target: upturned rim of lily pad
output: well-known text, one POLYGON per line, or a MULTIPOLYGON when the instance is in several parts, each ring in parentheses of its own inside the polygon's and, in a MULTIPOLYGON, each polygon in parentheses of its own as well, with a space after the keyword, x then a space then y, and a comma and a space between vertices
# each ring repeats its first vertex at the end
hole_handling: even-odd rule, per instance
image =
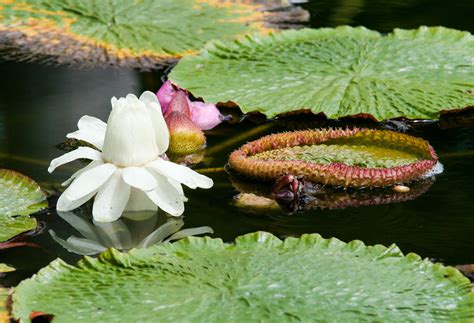
POLYGON ((383 187, 407 182, 418 179, 435 167, 438 161, 438 157, 432 146, 425 140, 396 132, 385 130, 377 130, 356 128, 350 129, 330 129, 296 131, 269 135, 248 143, 231 153, 229 160, 229 165, 231 169, 247 177, 265 181, 275 180, 286 174, 304 176, 310 181, 338 187, 383 187), (375 139, 414 150, 425 155, 424 158, 402 166, 383 168, 370 168, 347 165, 341 162, 333 162, 326 164, 321 164, 300 160, 267 160, 251 159, 250 157, 258 153, 279 148, 322 144, 334 139, 355 137, 371 136, 375 139))

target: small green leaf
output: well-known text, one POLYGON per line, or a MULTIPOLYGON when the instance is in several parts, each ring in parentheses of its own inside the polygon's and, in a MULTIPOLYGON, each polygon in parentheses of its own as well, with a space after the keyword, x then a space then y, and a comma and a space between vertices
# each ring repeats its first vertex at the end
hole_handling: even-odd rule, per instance
POLYGON ((345 26, 333 29, 329 28, 288 31, 268 36, 256 36, 233 42, 213 41, 197 57, 187 57, 180 61, 169 76, 171 81, 188 90, 196 97, 202 97, 206 102, 223 103, 231 101, 239 105, 244 113, 257 111, 271 117, 308 108, 314 113, 323 113, 331 119, 351 115, 368 114, 379 120, 401 117, 413 119, 437 119, 443 110, 461 109, 474 105, 474 37, 469 33, 441 27, 421 27, 415 30, 397 30, 385 36, 362 27, 354 28, 345 26))
POLYGON ((31 278, 24 281, 15 289, 13 296, 13 313, 15 318, 26 321, 33 310, 53 314, 56 322, 75 322, 148 321, 171 322, 181 321, 202 322, 313 321, 421 321, 468 321, 474 319, 474 296, 468 279, 455 269, 432 263, 413 254, 404 256, 396 246, 366 246, 360 241, 345 243, 334 238, 325 240, 317 234, 304 235, 300 238, 289 238, 283 241, 268 233, 258 232, 239 237, 234 244, 227 244, 218 239, 189 237, 173 244, 167 243, 153 246, 147 249, 136 249, 127 254, 111 249, 103 253, 96 259, 86 257, 73 267, 58 259, 31 278))
POLYGON ((30 178, 14 171, 5 169, 0 169, 0 242, 8 240, 21 233, 36 228, 36 220, 28 215, 39 211, 47 207, 47 202, 44 194, 37 183, 30 178))
POLYGON ((15 268, 10 266, 3 263, 0 263, 0 274, 2 273, 6 273, 15 271, 15 268))

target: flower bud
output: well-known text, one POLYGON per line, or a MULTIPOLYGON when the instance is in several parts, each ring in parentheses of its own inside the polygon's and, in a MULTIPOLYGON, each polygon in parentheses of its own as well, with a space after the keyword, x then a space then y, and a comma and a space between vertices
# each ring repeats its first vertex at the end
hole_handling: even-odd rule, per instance
POLYGON ((206 140, 202 131, 189 117, 182 113, 176 112, 172 112, 165 117, 170 133, 169 153, 177 155, 185 155, 194 153, 201 149, 205 144, 206 140))
POLYGON ((202 130, 209 130, 215 127, 221 123, 223 119, 221 113, 214 104, 196 101, 192 102, 191 109, 191 117, 192 121, 198 125, 202 130))
POLYGON ((108 120, 102 155, 105 161, 122 167, 135 166, 141 166, 157 158, 160 153, 155 140, 155 131, 150 117, 144 102, 140 101, 133 95, 128 95, 126 98, 112 99, 112 111, 108 120))

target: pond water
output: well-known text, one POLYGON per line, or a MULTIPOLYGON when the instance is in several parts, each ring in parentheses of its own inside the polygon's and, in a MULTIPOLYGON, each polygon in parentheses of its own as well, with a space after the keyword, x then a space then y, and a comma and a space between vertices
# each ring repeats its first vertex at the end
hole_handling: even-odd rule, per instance
MULTIPOLYGON (((287 123, 276 122, 255 124, 247 120, 237 125, 223 124, 208 133, 208 148, 205 158, 194 168, 203 169, 216 182, 212 190, 186 190, 189 201, 186 205, 184 228, 210 226, 216 231, 212 236, 231 242, 236 236, 259 230, 269 231, 280 237, 292 236, 316 232, 325 237, 336 237, 344 241, 359 239, 368 244, 396 244, 405 252, 413 251, 421 255, 450 265, 474 263, 472 248, 474 241, 474 171, 474 128, 442 130, 435 124, 413 131, 414 135, 427 139, 437 151, 445 170, 424 194, 413 200, 401 203, 334 210, 315 210, 289 215, 281 211, 260 214, 235 206, 234 197, 238 192, 223 168, 230 152, 242 144, 265 134, 289 129, 287 123)), ((56 146, 65 140, 65 134, 76 129, 77 120, 84 114, 95 116, 105 121, 110 109, 110 97, 159 89, 165 71, 143 73, 116 69, 78 69, 56 66, 46 66, 30 63, 1 62, 0 69, 0 166, 24 173, 45 185, 56 185, 64 180, 79 167, 79 163, 61 168, 51 175, 46 170, 50 160, 63 153, 56 146)), ((388 1, 340 0, 336 1, 313 1, 304 6, 311 11, 311 26, 318 27, 344 24, 359 25, 385 32, 397 27, 412 28, 422 25, 440 25, 474 32, 474 26, 472 1, 388 1)), ((12 248, 1 251, 0 260, 16 267, 17 271, 6 276, 5 284, 12 286, 34 273, 58 256, 73 264, 80 255, 69 252, 54 241, 48 231, 52 228, 59 237, 64 239, 72 235, 81 237, 80 233, 52 210, 35 216, 44 226, 38 234, 27 239, 37 247, 12 248)), ((129 245, 139 240, 165 220, 161 214, 158 219, 126 220, 116 225, 100 229, 109 233, 110 239, 100 243, 129 245)))

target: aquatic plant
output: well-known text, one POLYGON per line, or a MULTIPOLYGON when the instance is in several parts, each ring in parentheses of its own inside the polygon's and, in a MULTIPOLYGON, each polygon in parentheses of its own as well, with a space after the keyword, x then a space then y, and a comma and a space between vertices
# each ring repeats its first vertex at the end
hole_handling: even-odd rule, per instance
POLYGON ((180 106, 184 106, 181 109, 201 130, 209 130, 219 125, 222 121, 226 119, 220 112, 214 104, 210 103, 204 103, 200 101, 191 101, 188 96, 188 93, 184 90, 172 85, 168 79, 157 92, 157 96, 164 114, 166 115, 171 104, 176 98, 184 95, 185 99, 180 102, 180 106))
POLYGON ((240 322, 259 321, 312 321, 316 318, 322 321, 466 321, 474 319, 474 297, 469 280, 456 269, 433 263, 414 254, 403 255, 397 247, 367 246, 360 241, 345 243, 335 238, 325 239, 316 234, 309 234, 296 238, 288 238, 283 241, 268 233, 260 232, 237 237, 235 244, 228 244, 219 239, 190 237, 171 244, 167 243, 144 249, 133 250, 126 255, 113 249, 100 254, 97 259, 86 257, 73 267, 58 258, 31 278, 20 283, 13 292, 12 314, 15 319, 26 321, 34 310, 55 316, 54 321, 158 321, 162 322, 193 321, 220 322, 231 320, 240 322))
POLYGON ((132 93, 121 99, 111 98, 112 108, 107 125, 98 119, 88 116, 82 117, 78 124, 79 130, 69 135, 69 137, 93 143, 99 150, 88 147, 80 147, 51 161, 48 171, 53 172, 57 167, 77 159, 90 159, 91 163, 74 174, 64 185, 70 185, 60 197, 57 203, 57 211, 70 211, 85 203, 95 196, 92 213, 95 221, 106 222, 117 220, 124 211, 156 210, 157 206, 173 216, 180 216, 184 211, 184 201, 186 200, 181 183, 191 188, 210 188, 213 184, 211 179, 195 172, 187 167, 173 163, 163 158, 169 144, 169 132, 162 114, 160 105, 155 94, 151 92, 144 92, 139 99, 132 93))
POLYGON ((274 180, 288 174, 299 176, 305 176, 307 180, 325 185, 349 187, 380 187, 392 185, 418 179, 428 174, 437 166, 438 158, 433 148, 424 140, 407 135, 389 131, 362 129, 328 129, 299 131, 269 135, 246 144, 232 153, 229 158, 230 169, 248 177, 265 181, 274 180))
MULTIPOLYGON (((0 49, 8 49, 2 57, 7 57, 63 63, 86 65, 122 66, 145 69, 151 69, 195 52, 211 39, 229 39, 255 32, 267 33, 275 28, 267 26, 266 22, 278 20, 281 13, 277 11, 264 11, 268 4, 288 5, 288 1, 256 1, 238 0, 234 1, 168 0, 147 0, 137 1, 132 4, 126 0, 103 1, 87 0, 25 0, 9 1, 1 0, 0 5, 0 49)), ((299 16, 307 20, 308 14, 299 16)))
POLYGON ((437 119, 446 112, 474 106, 474 77, 472 59, 474 48, 474 37, 469 33, 441 27, 423 27, 413 30, 397 29, 386 35, 361 27, 344 27, 292 30, 266 36, 255 36, 228 42, 216 41, 208 43, 199 55, 182 59, 168 77, 173 83, 205 101, 226 105, 238 105, 243 112, 260 112, 269 118, 303 110, 310 111, 316 114, 323 113, 330 118, 338 118, 351 115, 369 117, 378 120, 402 117, 413 119, 437 119))
POLYGON ((37 226, 37 221, 28 215, 40 211, 48 206, 45 195, 37 183, 30 178, 20 173, 10 170, 4 169, 0 169, 0 242, 8 240, 21 233, 35 229, 37 226))

